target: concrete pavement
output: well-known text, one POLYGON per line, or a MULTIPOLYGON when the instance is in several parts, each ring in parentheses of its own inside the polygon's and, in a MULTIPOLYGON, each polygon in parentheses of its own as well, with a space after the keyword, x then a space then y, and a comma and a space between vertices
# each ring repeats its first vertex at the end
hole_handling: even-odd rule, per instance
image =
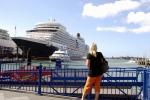
POLYGON ((19 92, 4 90, 0 90, 0 100, 81 100, 79 98, 71 97, 63 96, 49 95, 44 95, 40 96, 36 94, 27 92, 19 92))

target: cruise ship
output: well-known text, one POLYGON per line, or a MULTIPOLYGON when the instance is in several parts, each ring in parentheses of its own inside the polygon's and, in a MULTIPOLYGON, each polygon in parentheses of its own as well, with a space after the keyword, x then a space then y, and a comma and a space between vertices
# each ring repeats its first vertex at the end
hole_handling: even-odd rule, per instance
POLYGON ((44 41, 45 41, 49 44, 56 46, 57 48, 61 50, 62 49, 67 50, 68 54, 72 60, 73 60, 77 59, 76 60, 85 58, 86 55, 88 51, 89 46, 85 44, 85 40, 81 37, 80 33, 76 33, 78 34, 75 36, 73 36, 67 32, 66 27, 59 23, 54 20, 50 21, 37 24, 34 29, 28 30, 27 31, 27 36, 28 38, 37 39, 44 41))
POLYGON ((0 29, 0 59, 7 57, 9 57, 13 55, 13 53, 14 55, 17 47, 16 45, 11 38, 6 30, 2 29, 0 29))

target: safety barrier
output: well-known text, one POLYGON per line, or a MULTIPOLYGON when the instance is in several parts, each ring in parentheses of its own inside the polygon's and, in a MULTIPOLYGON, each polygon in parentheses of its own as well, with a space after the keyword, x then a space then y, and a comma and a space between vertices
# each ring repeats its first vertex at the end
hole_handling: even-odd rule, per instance
MULTIPOLYGON (((43 94, 54 94, 59 95, 72 96, 81 97, 83 89, 84 83, 85 85, 86 78, 88 71, 87 69, 57 69, 44 66, 40 65, 41 66, 28 66, 24 65, 21 63, 17 63, 13 64, 0 64, 0 89, 11 89, 19 91, 22 90, 36 92, 40 95, 43 94)), ((141 100, 139 99, 149 100, 150 86, 149 87, 150 81, 150 75, 148 69, 142 68, 110 68, 108 72, 104 74, 103 79, 101 85, 102 85, 101 90, 100 97, 101 99, 128 100, 141 100)), ((88 97, 89 100, 94 97, 94 91, 92 88, 91 93, 88 97)))

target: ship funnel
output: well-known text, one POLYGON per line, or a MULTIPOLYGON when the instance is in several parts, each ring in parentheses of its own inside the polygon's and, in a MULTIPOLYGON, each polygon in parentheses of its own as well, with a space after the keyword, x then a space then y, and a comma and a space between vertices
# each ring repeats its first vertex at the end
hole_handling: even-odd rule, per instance
POLYGON ((77 33, 77 38, 80 38, 80 33, 77 33))

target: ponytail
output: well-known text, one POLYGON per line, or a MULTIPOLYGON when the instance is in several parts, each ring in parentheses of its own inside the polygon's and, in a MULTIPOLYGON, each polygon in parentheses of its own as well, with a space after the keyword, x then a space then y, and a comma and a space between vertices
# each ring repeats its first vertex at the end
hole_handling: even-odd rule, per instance
POLYGON ((90 48, 90 54, 94 56, 95 58, 97 55, 97 45, 94 43, 93 42, 90 48))

